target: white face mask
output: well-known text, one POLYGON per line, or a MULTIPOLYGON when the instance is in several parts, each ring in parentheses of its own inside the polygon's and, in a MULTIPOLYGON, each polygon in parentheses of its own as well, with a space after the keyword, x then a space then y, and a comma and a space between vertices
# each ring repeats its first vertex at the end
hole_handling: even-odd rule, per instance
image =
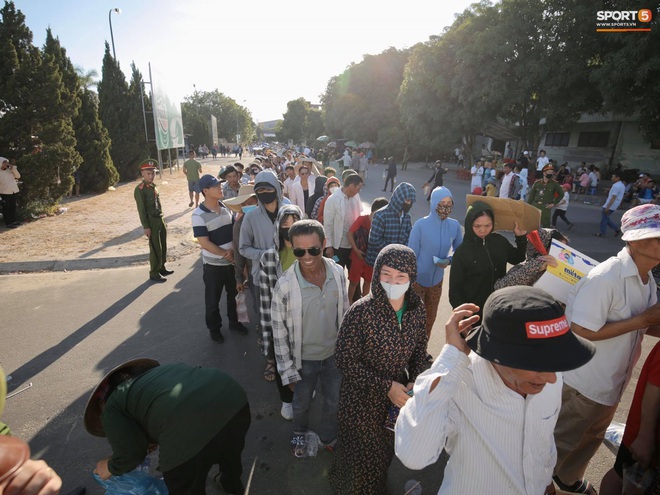
POLYGON ((338 186, 332 186, 334 187, 330 187, 329 190, 330 194, 333 194, 338 188, 338 186))
POLYGON ((381 285, 385 291, 389 300, 397 300, 401 298, 406 293, 410 285, 410 281, 403 284, 399 284, 395 285, 387 283, 388 282, 380 281, 381 285))

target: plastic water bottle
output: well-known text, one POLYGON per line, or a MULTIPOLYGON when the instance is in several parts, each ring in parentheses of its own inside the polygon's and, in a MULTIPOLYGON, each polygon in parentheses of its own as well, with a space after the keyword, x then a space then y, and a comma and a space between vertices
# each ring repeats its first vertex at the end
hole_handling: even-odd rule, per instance
POLYGON ((422 495, 422 487, 420 482, 414 479, 410 479, 405 483, 404 488, 404 495, 422 495))

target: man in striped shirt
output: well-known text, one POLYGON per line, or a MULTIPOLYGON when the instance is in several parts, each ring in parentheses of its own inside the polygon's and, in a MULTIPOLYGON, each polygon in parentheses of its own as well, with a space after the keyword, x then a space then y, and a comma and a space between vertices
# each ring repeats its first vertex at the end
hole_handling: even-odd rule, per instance
POLYGON ((430 369, 418 376, 413 389, 415 395, 404 402, 395 427, 395 453, 407 467, 417 470, 435 462, 445 448, 450 455, 439 494, 475 494, 540 495, 551 484, 556 455, 553 433, 561 404, 562 376, 557 372, 573 369, 589 361, 595 352, 592 344, 572 333, 560 304, 542 290, 525 286, 513 286, 495 291, 484 304, 484 323, 465 340, 461 335, 480 319, 475 313, 480 309, 475 304, 464 304, 455 309, 446 326, 446 345, 430 369))
POLYGON ((247 334, 247 328, 238 321, 235 298, 237 294, 234 269, 233 234, 233 214, 220 202, 223 197, 222 188, 222 183, 209 173, 200 178, 198 185, 200 191, 204 197, 204 201, 193 211, 192 218, 193 233, 202 248, 203 276, 205 287, 206 324, 212 340, 218 343, 224 342, 224 338, 221 332, 222 320, 220 315, 219 304, 223 289, 227 291, 227 315, 229 319, 229 328, 243 334, 247 334))

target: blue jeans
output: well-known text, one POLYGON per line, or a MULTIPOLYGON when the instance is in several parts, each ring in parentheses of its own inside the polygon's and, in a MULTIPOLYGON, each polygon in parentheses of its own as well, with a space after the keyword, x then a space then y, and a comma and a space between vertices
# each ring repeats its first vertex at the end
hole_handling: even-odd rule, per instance
POLYGON ((611 220, 611 216, 616 210, 609 210, 602 207, 602 211, 600 225, 600 235, 606 235, 606 228, 608 226, 616 232, 619 232, 619 227, 611 220))
POLYGON ((342 376, 335 363, 334 355, 322 361, 303 360, 301 373, 302 381, 296 381, 292 405, 293 409, 293 434, 305 434, 309 428, 308 413, 313 393, 317 383, 320 382, 323 404, 321 423, 318 433, 322 442, 332 442, 337 436, 337 413, 340 387, 342 376))

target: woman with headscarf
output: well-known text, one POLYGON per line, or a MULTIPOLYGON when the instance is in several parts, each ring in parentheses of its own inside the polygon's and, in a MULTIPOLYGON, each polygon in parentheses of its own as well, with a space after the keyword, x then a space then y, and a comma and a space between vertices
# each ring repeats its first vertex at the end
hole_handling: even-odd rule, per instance
POLYGON ((313 219, 312 214, 316 201, 320 198, 324 196, 325 192, 324 187, 328 179, 326 176, 317 176, 315 179, 314 192, 307 201, 305 211, 307 217, 313 219))
POLYGON ((268 381, 276 381, 281 401, 282 401, 281 414, 286 420, 291 420, 293 416, 292 402, 293 398, 293 391, 287 386, 283 385, 280 374, 277 372, 273 344, 271 310, 272 293, 277 281, 296 259, 292 249, 292 245, 288 237, 288 230, 293 223, 304 218, 300 209, 297 205, 283 205, 278 212, 275 224, 274 246, 263 253, 260 260, 259 294, 260 306, 260 321, 262 332, 262 342, 263 352, 267 359, 267 364, 263 377, 268 381))
POLYGON ((450 251, 455 252, 462 242, 463 236, 461 226, 457 220, 449 218, 454 203, 451 191, 445 187, 441 186, 435 188, 430 195, 431 203, 429 215, 416 221, 411 232, 408 245, 415 253, 417 257, 417 267, 418 277, 413 287, 423 301, 426 308, 426 332, 429 337, 435 320, 441 295, 445 268, 451 264, 452 257, 450 251))
POLYGON ((394 454, 394 442, 393 423, 387 423, 391 413, 405 404, 417 376, 425 367, 427 336, 425 330, 426 315, 423 303, 411 286, 417 279, 417 265, 414 252, 408 247, 398 244, 392 244, 382 249, 376 260, 373 273, 371 293, 357 301, 346 313, 337 338, 335 360, 343 376, 340 393, 338 417, 339 425, 337 449, 329 479, 337 494, 387 494, 387 472, 394 454))
POLYGON ((464 303, 472 303, 479 306, 479 315, 481 315, 485 301, 494 290, 495 283, 505 275, 507 263, 514 265, 524 260, 527 244, 526 231, 519 228, 518 224, 514 223, 514 230, 516 246, 512 246, 506 238, 500 234, 494 232, 495 219, 493 210, 485 203, 481 201, 475 201, 467 210, 464 224, 465 230, 463 242, 453 255, 450 280, 449 295, 450 303, 454 309, 464 303))

